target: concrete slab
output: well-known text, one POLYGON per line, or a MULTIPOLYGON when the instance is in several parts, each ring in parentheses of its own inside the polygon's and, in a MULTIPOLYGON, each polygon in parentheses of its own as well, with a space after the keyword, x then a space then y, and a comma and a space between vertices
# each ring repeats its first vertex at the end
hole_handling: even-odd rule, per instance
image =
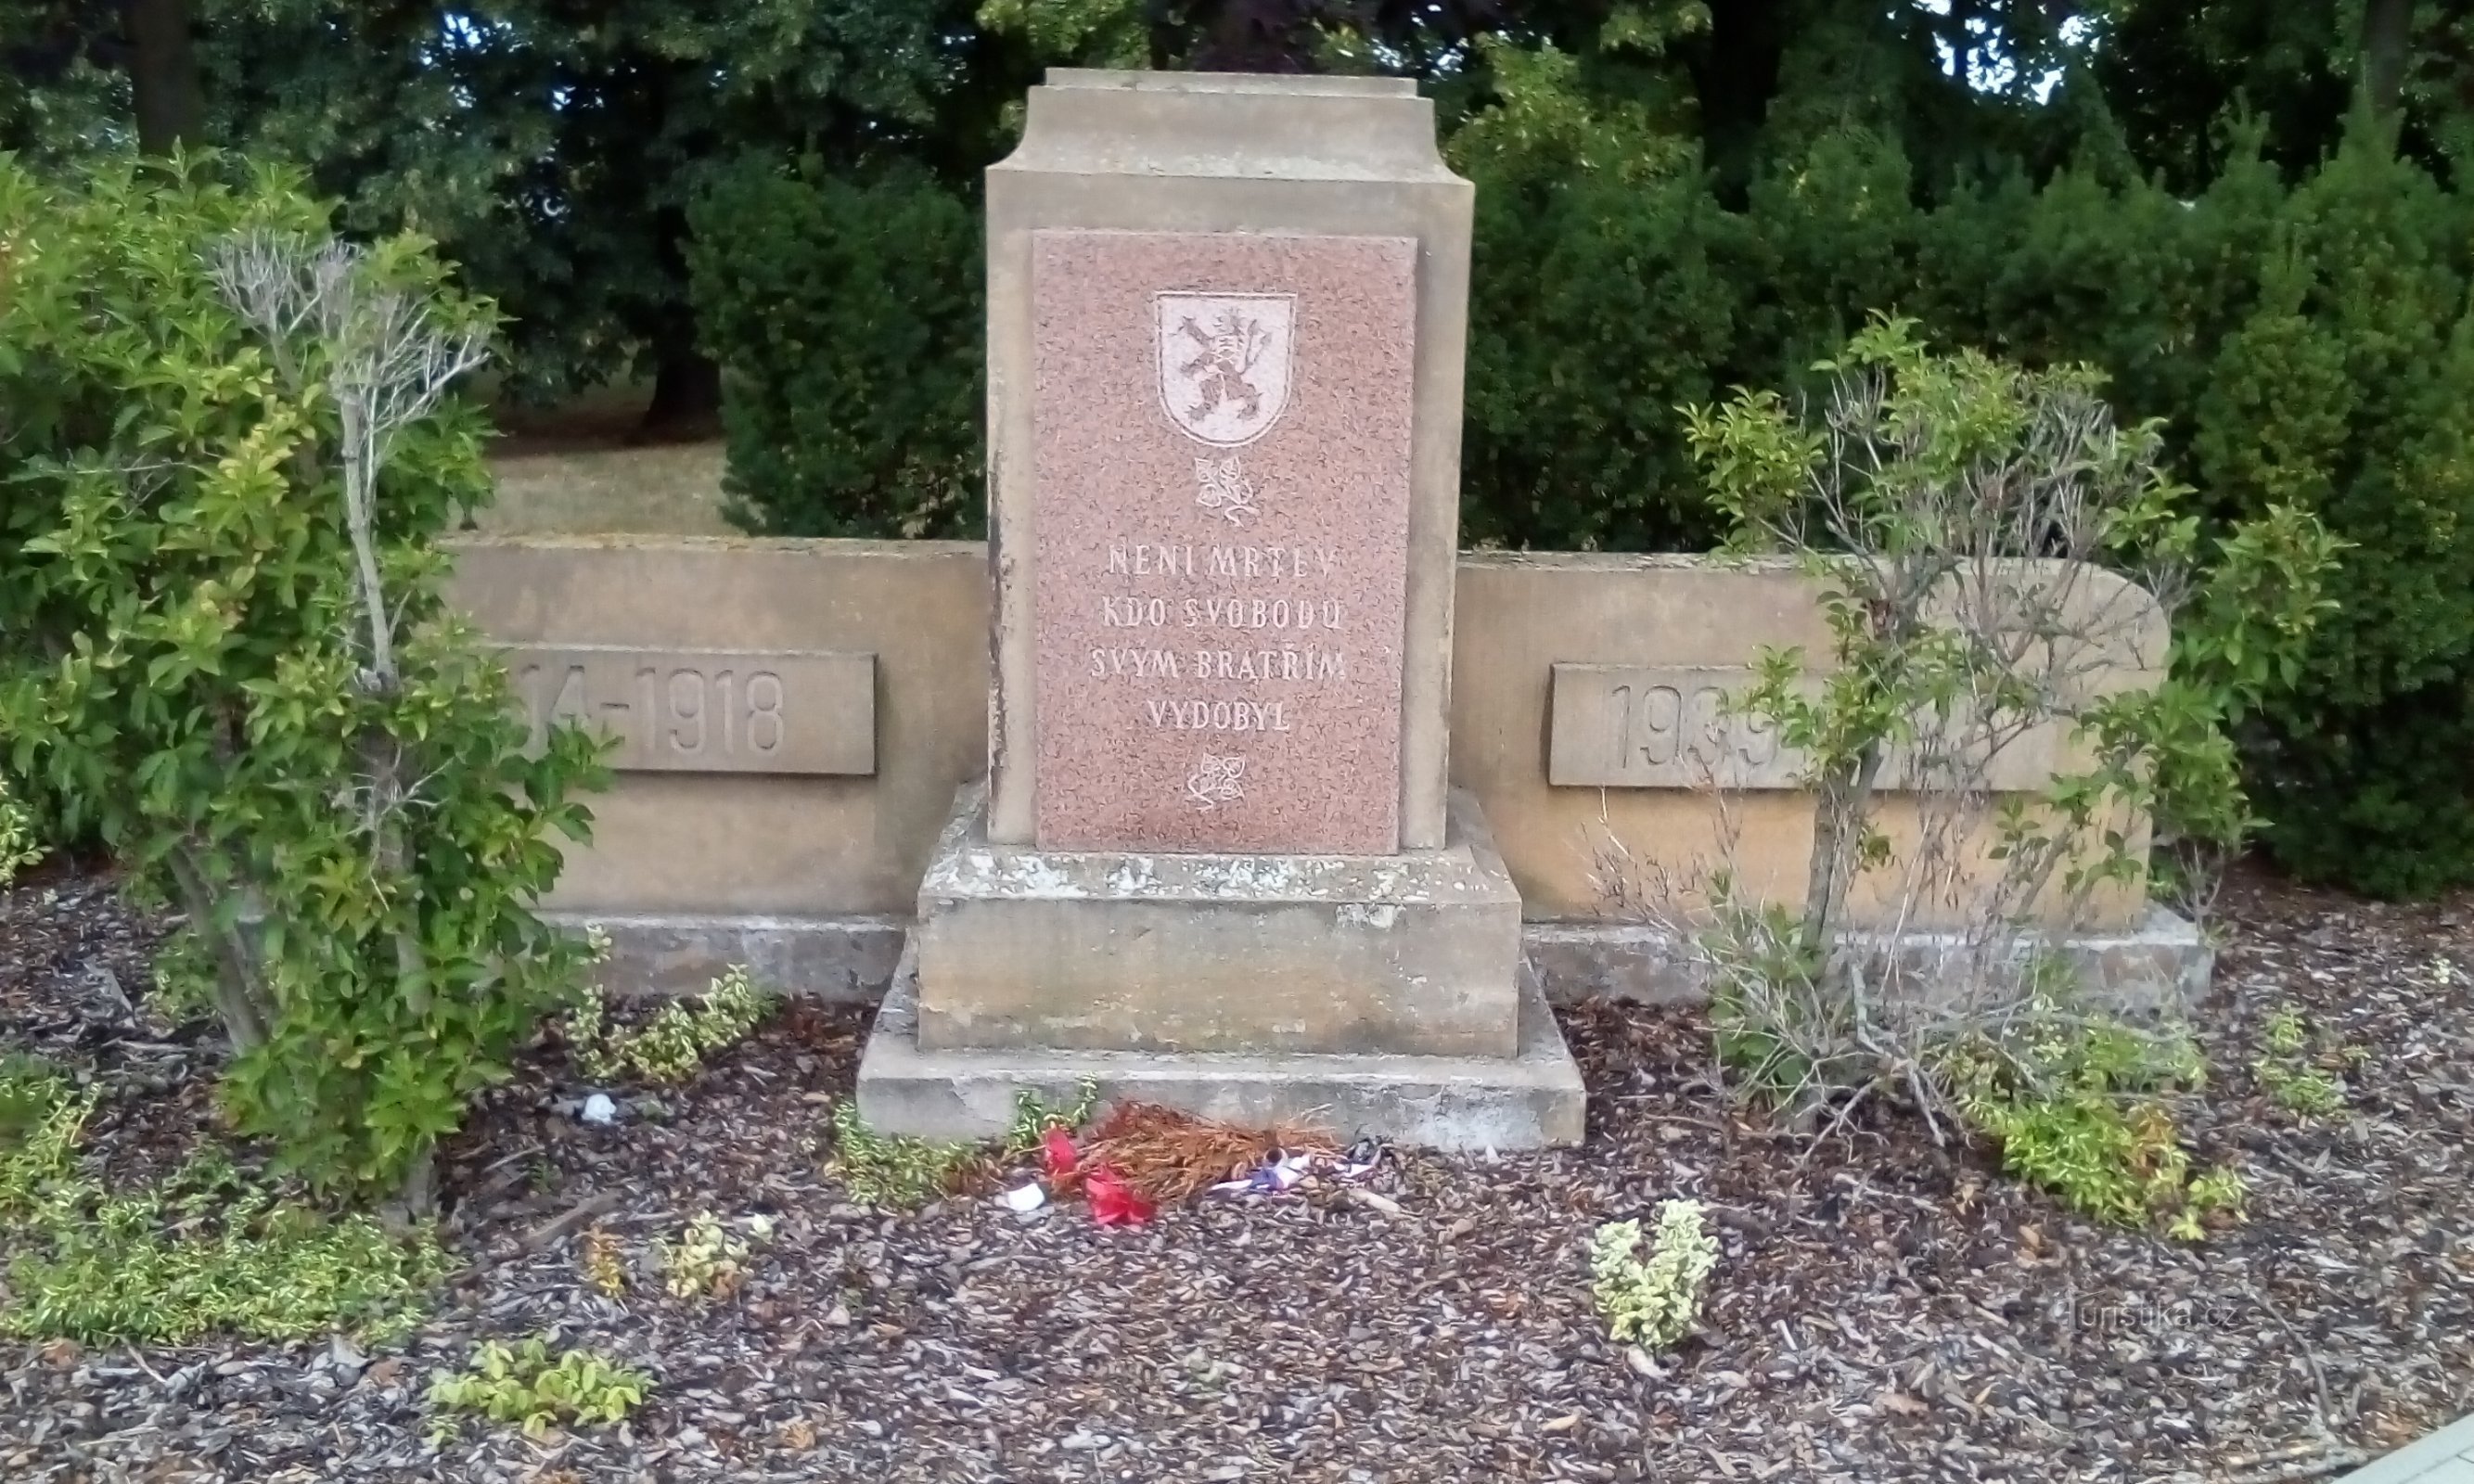
POLYGON ((890 914, 789 915, 675 913, 614 913, 561 910, 542 912, 542 917, 580 934, 598 928, 611 945, 600 979, 606 990, 622 995, 698 996, 732 966, 745 967, 755 982, 774 991, 813 997, 830 1003, 873 1002, 883 995, 907 938, 909 918, 890 914))
MULTIPOLYGON (((884 996, 914 919, 906 914, 796 915, 604 912, 553 911, 543 915, 579 931, 597 925, 611 937, 612 953, 604 983, 617 993, 695 995, 733 964, 743 965, 769 987, 832 1003, 875 1003, 884 996)), ((1635 922, 1529 921, 1521 927, 1520 948, 1551 1005, 1602 997, 1647 1004, 1697 1004, 1707 1000, 1704 975, 1673 934, 1635 922)), ((2131 1010, 2172 1009, 2195 1014, 2209 983, 2214 948, 2193 923, 2159 907, 2138 933, 2096 932, 2063 940, 2059 946, 2080 965, 2085 982, 2104 1002, 2131 1010)))
POLYGON ((1312 1122, 1346 1138, 1373 1136, 1407 1145, 1446 1150, 1522 1149, 1578 1144, 1584 1135, 1586 1096, 1579 1072, 1532 973, 1520 972, 1519 1055, 1510 1058, 1373 1055, 1157 1054, 1014 1050, 923 1051, 917 1043, 916 954, 906 948, 864 1051, 857 1079, 860 1112, 871 1129, 937 1139, 979 1139, 1003 1134, 1011 1120, 1016 1093, 1029 1089, 1051 1103, 1072 1103, 1082 1078, 1095 1080, 1104 1099, 1152 1100, 1228 1121, 1256 1126, 1282 1121, 1312 1122))
MULTIPOLYGON (((1708 999, 1707 967, 1673 931, 1634 921, 1535 921, 1524 924, 1523 946, 1553 1004, 1599 997, 1652 1004, 1700 1004, 1708 999)), ((2087 993, 2098 1002, 2126 1013, 2191 1015, 2205 996, 2213 969, 2214 946, 2199 926, 2163 907, 2153 907, 2146 923, 2134 930, 2095 930, 2060 937, 2051 944, 2073 963, 2087 993)), ((1919 970, 1961 949, 1951 935, 1917 930, 1900 937, 1902 954, 1919 970)))
POLYGON ((2474 1484, 2474 1416, 2469 1416, 2337 1480, 2335 1484, 2474 1484))

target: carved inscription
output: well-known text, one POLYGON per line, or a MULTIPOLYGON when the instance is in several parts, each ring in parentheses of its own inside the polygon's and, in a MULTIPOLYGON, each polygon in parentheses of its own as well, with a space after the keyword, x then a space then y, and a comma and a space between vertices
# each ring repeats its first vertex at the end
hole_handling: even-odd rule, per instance
POLYGON ((538 745, 552 718, 575 719, 606 731, 620 742, 612 764, 620 770, 867 775, 874 772, 874 655, 788 650, 679 650, 613 645, 517 646, 504 656, 538 745))
POLYGON ((1406 588, 1416 243, 1407 239, 1041 231, 1033 234, 1035 492, 1036 839, 1051 848, 1389 853, 1397 847, 1401 666, 1406 588))
MULTIPOLYGON (((1802 751, 1783 745, 1770 719, 1744 712, 1734 702, 1754 685, 1754 673, 1744 667, 1692 667, 1557 663, 1551 672, 1548 776, 1552 786, 1782 791, 1804 789, 1807 763, 1802 751)), ((2042 790, 2052 776, 2059 726, 2051 723, 2005 741, 1987 765, 1984 783, 1995 792, 2042 790)), ((1896 757, 1885 766, 1880 786, 1896 790, 1910 784, 1908 763, 1896 757)))

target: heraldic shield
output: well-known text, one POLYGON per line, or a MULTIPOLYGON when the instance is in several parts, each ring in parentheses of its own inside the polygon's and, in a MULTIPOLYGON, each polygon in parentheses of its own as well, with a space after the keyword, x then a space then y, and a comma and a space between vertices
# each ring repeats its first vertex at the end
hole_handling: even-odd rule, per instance
POLYGON ((1225 293, 1161 293, 1155 296, 1161 405, 1173 424, 1199 442, 1228 449, 1251 443, 1270 430, 1285 408, 1292 378, 1296 303, 1294 294, 1225 293))

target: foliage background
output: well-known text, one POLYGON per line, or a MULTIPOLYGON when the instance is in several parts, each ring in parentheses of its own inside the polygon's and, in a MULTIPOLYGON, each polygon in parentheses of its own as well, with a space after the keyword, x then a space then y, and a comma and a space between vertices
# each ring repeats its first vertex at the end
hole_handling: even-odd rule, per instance
POLYGON ((1720 526, 1686 457, 1679 406, 1749 385, 1809 390, 1808 366, 1880 309, 1911 315, 1937 345, 2102 368, 2123 420, 2162 419, 2172 471, 2219 530, 2278 501, 2315 511, 2350 547, 2298 683, 2245 722, 2243 756, 2276 856, 2303 874, 2398 894, 2474 880, 2474 477, 2466 446, 2474 272, 2474 13, 2445 0, 804 0, 332 4, 330 0, 0 0, 0 141, 46 160, 130 147, 156 85, 132 14, 182 10, 203 83, 191 133, 300 160, 359 232, 417 225, 511 314, 515 382, 543 393, 631 374, 656 377, 655 422, 689 421, 720 400, 742 523, 784 533, 949 534, 977 521, 978 171, 1008 147, 1022 91, 1049 62, 1390 72, 1416 77, 1435 99, 1450 159, 1480 185, 1465 452, 1464 531, 1478 544, 1613 549, 1708 547, 1720 526))

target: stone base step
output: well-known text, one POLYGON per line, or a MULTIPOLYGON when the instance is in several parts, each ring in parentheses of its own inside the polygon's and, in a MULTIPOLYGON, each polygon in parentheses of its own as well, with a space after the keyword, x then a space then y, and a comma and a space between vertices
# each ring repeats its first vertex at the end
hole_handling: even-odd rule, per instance
POLYGON ((906 946, 861 1058, 858 1080, 859 1111, 877 1131, 947 1140, 983 1139, 1005 1133, 1012 1120, 1017 1093, 1028 1090, 1051 1105, 1071 1105, 1083 1079, 1095 1081, 1104 1101, 1153 1101, 1247 1127, 1307 1122, 1346 1140, 1371 1136, 1416 1147, 1459 1151, 1529 1149, 1578 1144, 1584 1135, 1586 1098, 1581 1077, 1535 977, 1524 962, 1520 973, 1518 1055, 1506 1058, 1402 1055, 1189 1054, 998 1049, 923 1051, 918 1044, 915 950, 906 946))

